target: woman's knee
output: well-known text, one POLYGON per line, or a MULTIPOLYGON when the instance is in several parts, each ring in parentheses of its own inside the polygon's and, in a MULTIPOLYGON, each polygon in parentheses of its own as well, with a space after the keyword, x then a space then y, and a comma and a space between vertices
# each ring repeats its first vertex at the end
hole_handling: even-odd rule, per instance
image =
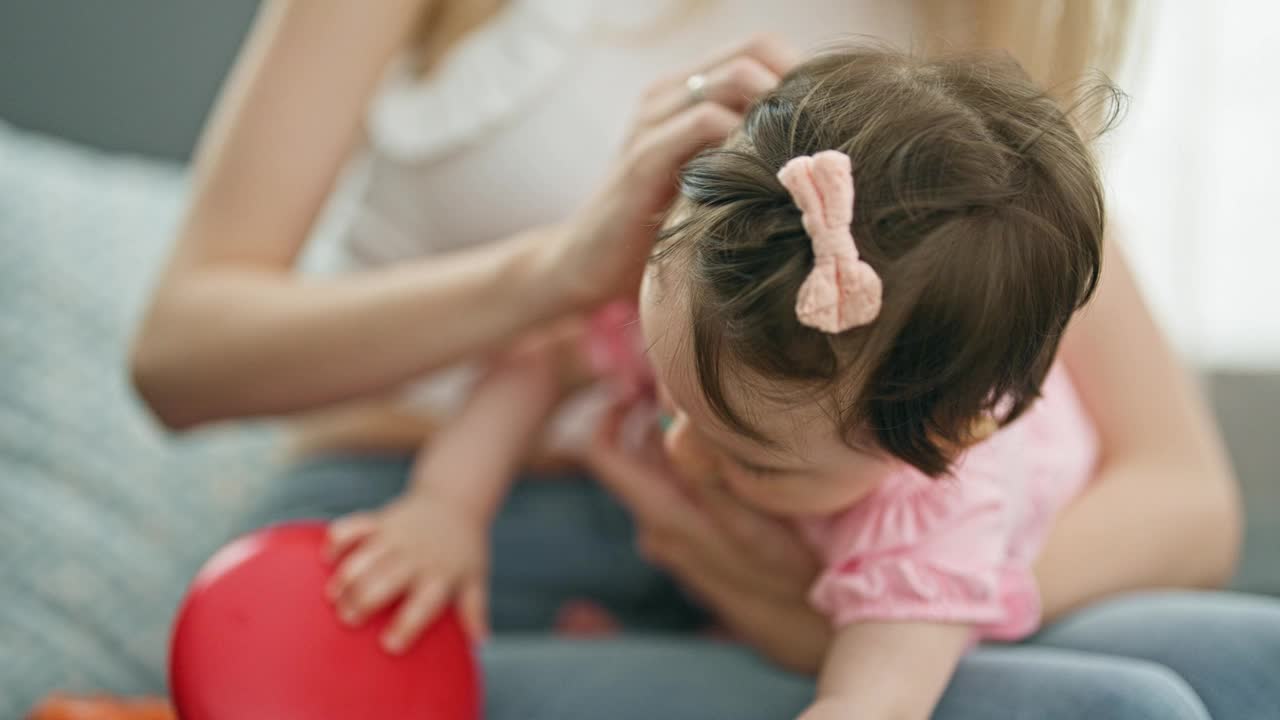
POLYGON ((1130 661, 1123 672, 1118 672, 1111 682, 1098 686, 1096 695, 1089 701, 1097 711, 1082 713, 1079 717, 1122 720, 1212 720, 1202 700, 1184 678, 1168 667, 1144 661, 1130 661))
POLYGON ((1280 717, 1280 686, 1275 680, 1280 661, 1280 599, 1221 592, 1166 592, 1134 595, 1110 601, 1086 609, 1048 629, 1034 641, 1038 645, 1141 659, 1171 668, 1192 687, 1215 717, 1280 717))
POLYGON ((791 720, 810 703, 814 690, 812 680, 778 670, 741 647, 690 638, 649 638, 630 636, 613 640, 573 641, 546 637, 522 639, 498 638, 486 648, 483 660, 486 682, 486 717, 492 720, 656 720, 704 720, 708 718, 732 718, 736 720, 791 720))
MULTIPOLYGON (((738 720, 787 720, 799 714, 813 699, 813 680, 777 670, 745 649, 690 639, 648 639, 631 637, 608 641, 571 642, 552 638, 499 639, 488 647, 484 658, 487 716, 495 720, 592 720, 603 717, 619 720, 734 718, 738 720)), ((1210 716, 1191 687, 1175 672, 1157 663, 1030 648, 1007 652, 985 650, 964 661, 935 716, 941 720, 984 720, 995 717, 1053 720, 1084 717, 1101 720, 1210 720, 1210 716)))
POLYGON ((1030 647, 990 647, 981 649, 962 661, 934 716, 940 720, 972 720, 995 717, 1059 720, 1083 718, 1102 720, 1210 720, 1204 705, 1186 681, 1171 669, 1153 662, 1061 650, 1030 647))

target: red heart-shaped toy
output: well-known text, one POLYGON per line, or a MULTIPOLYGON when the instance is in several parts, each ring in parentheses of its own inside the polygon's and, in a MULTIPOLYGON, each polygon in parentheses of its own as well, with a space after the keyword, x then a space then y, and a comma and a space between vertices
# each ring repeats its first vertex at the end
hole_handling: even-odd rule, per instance
POLYGON ((397 608, 391 606, 356 629, 342 624, 324 591, 334 565, 325 558, 326 526, 319 522, 278 525, 238 539, 215 554, 198 573, 179 612, 172 640, 169 676, 174 702, 181 720, 319 720, 361 718, 432 720, 476 720, 481 716, 478 670, 469 642, 452 607, 443 612, 406 653, 394 657, 383 650, 378 639, 397 608))

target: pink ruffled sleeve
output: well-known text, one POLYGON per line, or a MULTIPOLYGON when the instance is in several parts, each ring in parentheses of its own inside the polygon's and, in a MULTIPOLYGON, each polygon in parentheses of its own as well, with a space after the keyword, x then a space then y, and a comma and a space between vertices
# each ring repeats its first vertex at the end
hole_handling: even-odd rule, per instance
POLYGON ((826 556, 827 568, 812 588, 811 601, 838 626, 864 621, 920 621, 972 624, 981 638, 1010 640, 1027 636, 1039 626, 1040 600, 1031 569, 1010 560, 1009 548, 1018 513, 1007 495, 998 485, 973 478, 933 480, 905 471, 853 509, 810 529, 826 556))

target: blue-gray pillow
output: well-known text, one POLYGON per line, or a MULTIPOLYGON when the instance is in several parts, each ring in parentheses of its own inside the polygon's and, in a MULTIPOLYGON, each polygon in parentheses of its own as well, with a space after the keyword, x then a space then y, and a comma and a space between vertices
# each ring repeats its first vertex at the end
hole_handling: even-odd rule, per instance
POLYGON ((168 624, 186 583, 201 561, 228 536, 248 499, 276 463, 277 435, 268 428, 236 426, 174 439, 154 424, 129 389, 124 362, 127 343, 172 233, 185 185, 179 167, 142 159, 110 156, 0 124, 0 717, 20 717, 33 700, 51 689, 129 693, 162 691, 168 624))

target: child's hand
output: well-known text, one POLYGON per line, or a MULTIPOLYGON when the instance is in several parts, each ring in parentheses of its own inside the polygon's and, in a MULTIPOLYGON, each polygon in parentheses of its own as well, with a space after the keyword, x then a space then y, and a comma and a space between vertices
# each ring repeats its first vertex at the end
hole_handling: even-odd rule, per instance
POLYGON ((377 512, 349 515, 334 522, 329 529, 329 550, 332 558, 342 558, 327 590, 343 621, 354 626, 403 596, 404 601, 382 639, 384 647, 393 654, 405 651, 447 602, 456 597, 463 623, 475 640, 486 636, 488 552, 487 524, 478 516, 434 493, 417 492, 406 494, 377 512))

